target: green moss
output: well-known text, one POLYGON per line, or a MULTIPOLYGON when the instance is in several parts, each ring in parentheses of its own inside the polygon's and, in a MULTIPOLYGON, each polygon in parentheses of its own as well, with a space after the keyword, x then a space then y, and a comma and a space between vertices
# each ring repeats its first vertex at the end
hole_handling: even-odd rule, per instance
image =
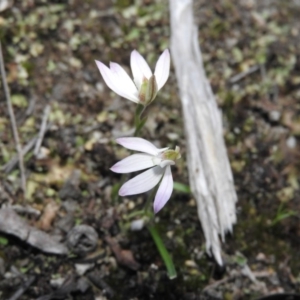
POLYGON ((268 256, 274 255, 277 262, 285 258, 288 252, 293 261, 294 262, 290 264, 295 272, 300 269, 300 261, 296 258, 299 256, 298 251, 293 247, 287 238, 286 240, 283 226, 279 223, 275 226, 271 226, 270 214, 266 214, 261 211, 258 213, 249 202, 245 203, 244 201, 239 203, 244 214, 243 217, 238 218, 238 222, 234 229, 234 248, 239 250, 247 257, 255 257, 260 252, 268 256))

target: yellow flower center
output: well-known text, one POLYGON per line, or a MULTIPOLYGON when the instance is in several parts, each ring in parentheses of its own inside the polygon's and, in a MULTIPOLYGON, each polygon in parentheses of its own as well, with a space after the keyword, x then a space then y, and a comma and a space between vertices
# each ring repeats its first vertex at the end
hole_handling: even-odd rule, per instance
POLYGON ((162 154, 162 158, 166 160, 170 160, 174 161, 179 159, 181 158, 180 149, 177 145, 174 150, 169 149, 163 152, 162 154))

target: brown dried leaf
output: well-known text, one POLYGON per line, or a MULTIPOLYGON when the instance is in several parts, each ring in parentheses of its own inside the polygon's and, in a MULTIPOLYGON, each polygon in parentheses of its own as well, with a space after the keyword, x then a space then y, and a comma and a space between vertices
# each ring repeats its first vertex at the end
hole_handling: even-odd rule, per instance
POLYGON ((50 229, 51 227, 51 225, 56 216, 59 209, 59 205, 55 202, 56 201, 50 200, 45 207, 44 211, 40 219, 39 224, 39 228, 46 231, 50 229))
POLYGON ((106 235, 105 240, 115 255, 118 262, 119 263, 122 265, 127 267, 133 270, 138 270, 140 267, 140 265, 134 258, 132 251, 128 250, 123 250, 115 239, 109 236, 107 236, 106 235))

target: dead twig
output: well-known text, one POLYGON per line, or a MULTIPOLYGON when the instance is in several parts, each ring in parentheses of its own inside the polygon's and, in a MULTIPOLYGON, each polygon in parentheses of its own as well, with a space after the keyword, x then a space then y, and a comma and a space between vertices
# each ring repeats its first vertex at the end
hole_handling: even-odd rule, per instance
POLYGON ((5 184, 3 184, 0 180, 0 194, 1 196, 0 201, 0 205, 1 205, 5 202, 7 201, 8 203, 12 204, 14 201, 11 195, 6 191, 5 184))
POLYGON ((26 205, 27 206, 21 205, 12 205, 11 208, 16 212, 19 214, 25 214, 30 215, 35 217, 39 217, 41 214, 42 213, 38 210, 30 206, 26 205))
MULTIPOLYGON (((11 172, 14 168, 18 162, 19 156, 17 155, 15 155, 12 159, 3 166, 2 165, 1 170, 5 172, 7 174, 11 172)), ((22 153, 23 157, 35 146, 39 137, 40 136, 35 136, 30 140, 22 150, 22 153)), ((46 127, 45 132, 51 127, 51 123, 49 123, 46 127)))
POLYGON ((115 294, 115 293, 111 287, 103 280, 102 275, 98 270, 95 270, 87 274, 87 277, 91 282, 94 285, 100 290, 104 292, 109 298, 112 298, 115 294))
POLYGON ((90 285, 90 284, 87 279, 83 277, 79 277, 74 274, 73 274, 67 278, 60 288, 59 288, 55 291, 49 294, 37 298, 37 300, 41 300, 62 299, 70 299, 70 297, 67 297, 72 293, 79 293, 84 294, 89 289, 90 285))
POLYGON ((211 284, 210 284, 204 288, 202 292, 205 292, 211 289, 214 289, 219 286, 225 284, 223 283, 227 283, 227 282, 236 278, 236 276, 230 276, 226 277, 220 280, 216 281, 211 284))
POLYGON ((31 285, 35 280, 36 278, 36 276, 29 276, 28 280, 8 299, 11 300, 16 300, 20 298, 26 291, 31 285))
MULTIPOLYGON (((14 168, 18 162, 19 160, 19 155, 15 155, 11 160, 4 165, 1 169, 3 171, 7 174, 11 172, 14 168)), ((36 143, 37 139, 37 137, 33 137, 22 150, 22 157, 24 157, 33 147, 36 143)))
POLYGON ((14 138, 18 155, 19 165, 21 176, 21 184, 24 195, 24 199, 25 198, 26 192, 26 181, 24 164, 22 152, 22 148, 21 146, 18 132, 14 113, 11 101, 10 94, 6 79, 6 74, 4 65, 4 61, 2 51, 2 46, 0 41, 0 66, 2 81, 3 86, 6 99, 7 103, 8 110, 11 122, 14 138))
POLYGON ((35 105, 36 105, 36 96, 34 95, 35 96, 31 96, 30 99, 29 104, 26 110, 25 115, 27 117, 31 115, 33 113, 35 105))
POLYGON ((34 110, 36 103, 36 96, 30 96, 28 106, 24 114, 22 111, 22 114, 18 116, 19 115, 16 115, 17 123, 18 127, 25 122, 28 117, 34 112, 34 110))
POLYGON ((232 84, 234 84, 243 79, 249 75, 259 70, 260 70, 260 66, 259 65, 255 65, 249 68, 245 71, 238 74, 230 78, 229 82, 232 84))
POLYGON ((46 253, 52 254, 63 255, 68 254, 68 249, 63 243, 59 242, 53 237, 46 233, 30 225, 22 218, 10 207, 0 208, 0 232, 7 234, 12 235, 18 238, 28 244, 46 253))
POLYGON ((50 105, 49 104, 45 106, 42 122, 38 136, 34 151, 34 155, 37 157, 39 153, 40 149, 45 133, 47 129, 47 123, 48 117, 50 113, 51 109, 50 105))

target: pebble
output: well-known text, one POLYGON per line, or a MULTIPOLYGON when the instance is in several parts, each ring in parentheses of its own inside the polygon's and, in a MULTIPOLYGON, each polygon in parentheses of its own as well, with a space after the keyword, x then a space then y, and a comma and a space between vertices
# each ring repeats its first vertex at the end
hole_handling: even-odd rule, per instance
POLYGON ((94 267, 94 263, 90 263, 86 264, 75 264, 75 268, 78 275, 83 276, 86 272, 94 267))
POLYGON ((294 136, 290 136, 286 141, 286 144, 288 148, 293 149, 297 146, 297 142, 295 137, 294 136))
POLYGON ((131 230, 134 231, 140 231, 142 228, 143 230, 144 224, 145 223, 143 219, 138 219, 140 220, 135 220, 131 222, 131 230))
POLYGON ((278 111, 277 111, 273 110, 275 111, 270 111, 269 114, 269 118, 270 120, 275 122, 279 121, 280 117, 281 117, 281 113, 278 111))

